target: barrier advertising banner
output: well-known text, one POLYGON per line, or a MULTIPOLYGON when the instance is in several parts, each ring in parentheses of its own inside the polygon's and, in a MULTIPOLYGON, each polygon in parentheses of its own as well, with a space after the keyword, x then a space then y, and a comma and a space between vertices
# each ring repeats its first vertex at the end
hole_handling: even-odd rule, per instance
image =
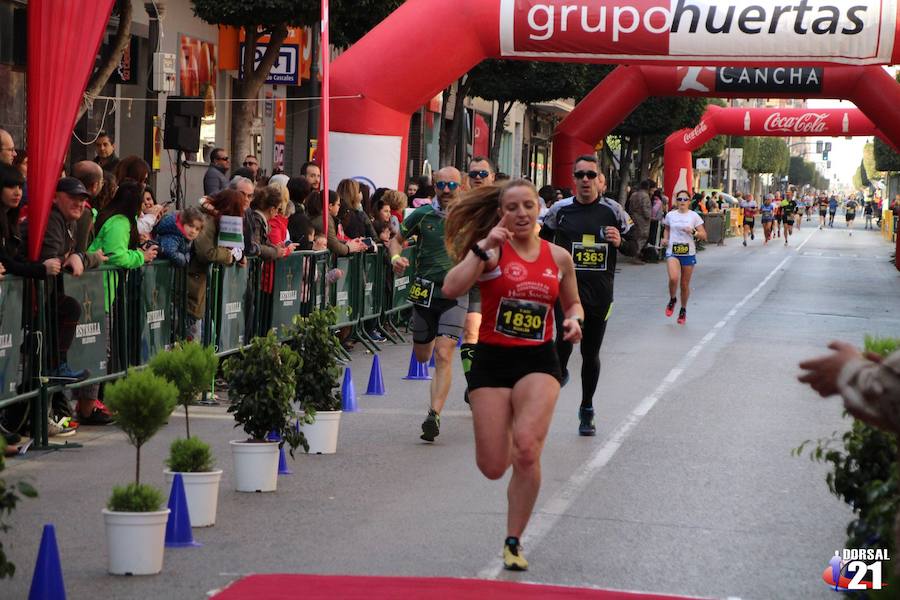
POLYGON ((138 322, 136 323, 139 334, 139 348, 140 364, 145 364, 158 353, 169 349, 172 336, 173 322, 173 302, 174 270, 170 263, 158 262, 146 266, 141 273, 140 292, 141 307, 136 314, 138 322))
POLYGON ((108 272, 95 270, 86 270, 83 275, 77 278, 67 277, 65 281, 65 294, 80 304, 81 313, 76 329, 75 336, 68 353, 68 365, 75 371, 87 368, 91 377, 103 376, 108 373, 107 355, 110 333, 105 308, 105 278, 108 272))
POLYGON ((244 344, 245 336, 245 312, 253 309, 249 306, 245 307, 248 299, 246 295, 249 279, 249 269, 237 267, 227 267, 223 269, 221 289, 221 308, 218 343, 218 351, 223 352, 240 348, 244 344))
POLYGON ((16 395, 19 378, 20 349, 23 341, 22 312, 23 300, 23 280, 10 278, 0 282, 0 400, 16 395))

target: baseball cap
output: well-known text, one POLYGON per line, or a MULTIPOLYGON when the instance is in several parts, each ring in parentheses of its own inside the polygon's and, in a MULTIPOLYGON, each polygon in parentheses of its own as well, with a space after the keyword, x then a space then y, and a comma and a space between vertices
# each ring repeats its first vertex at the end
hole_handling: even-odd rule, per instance
POLYGON ((74 196, 83 196, 89 198, 90 196, 83 184, 79 179, 72 177, 64 177, 59 180, 57 184, 56 191, 65 193, 74 196))

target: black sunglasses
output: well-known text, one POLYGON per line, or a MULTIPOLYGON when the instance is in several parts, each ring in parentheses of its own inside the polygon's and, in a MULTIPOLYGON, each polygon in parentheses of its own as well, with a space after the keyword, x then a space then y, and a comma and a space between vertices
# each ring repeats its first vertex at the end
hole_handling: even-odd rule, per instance
POLYGON ((434 184, 437 189, 442 190, 448 187, 450 191, 454 191, 458 188, 460 184, 456 182, 452 181, 446 182, 448 181, 438 181, 434 184))
POLYGON ((575 171, 573 176, 577 179, 582 179, 586 177, 590 180, 596 179, 599 174, 595 171, 575 171))
POLYGON ((230 157, 226 156, 218 156, 213 160, 223 160, 227 161, 230 160, 230 157))
POLYGON ((473 170, 468 172, 468 176, 471 178, 479 178, 483 179, 487 178, 491 173, 487 170, 473 170))

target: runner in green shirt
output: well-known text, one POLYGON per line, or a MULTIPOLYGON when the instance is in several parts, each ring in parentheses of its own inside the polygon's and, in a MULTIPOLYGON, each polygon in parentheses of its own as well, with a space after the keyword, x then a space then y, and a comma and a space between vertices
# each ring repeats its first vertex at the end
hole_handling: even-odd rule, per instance
POLYGON ((435 373, 431 383, 431 400, 429 412, 422 426, 421 439, 432 443, 439 433, 440 415, 449 393, 452 376, 452 359, 457 342, 461 337, 468 305, 468 295, 455 299, 444 297, 441 290, 445 276, 453 265, 445 247, 444 226, 447 212, 458 198, 461 181, 460 171, 452 167, 446 167, 434 174, 435 197, 430 204, 418 208, 401 222, 400 233, 390 241, 391 262, 396 273, 403 273, 410 262, 400 255, 405 239, 415 235, 417 240, 416 276, 409 288, 409 299, 414 305, 410 328, 413 332, 414 352, 419 363, 428 361, 434 351, 435 373))

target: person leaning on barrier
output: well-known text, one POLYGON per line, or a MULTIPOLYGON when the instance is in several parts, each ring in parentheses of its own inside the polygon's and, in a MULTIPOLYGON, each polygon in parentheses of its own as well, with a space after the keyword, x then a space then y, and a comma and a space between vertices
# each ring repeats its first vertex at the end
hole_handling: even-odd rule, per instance
POLYGON ((29 261, 25 256, 27 249, 20 235, 19 214, 23 192, 24 180, 17 169, 4 163, 0 163, 0 260, 5 272, 22 277, 39 279, 60 273, 62 263, 57 257, 38 262, 29 261))
MULTIPOLYGON (((80 181, 73 177, 65 177, 58 181, 53 205, 49 214, 45 233, 41 249, 40 260, 57 259, 62 262, 64 270, 75 277, 80 277, 86 270, 98 267, 108 260, 102 251, 87 253, 77 251, 74 233, 75 229, 90 196, 88 191, 80 181)), ((67 352, 74 338, 76 326, 81 316, 81 307, 78 301, 64 293, 64 279, 58 276, 55 282, 58 331, 57 341, 58 355, 51 358, 51 377, 68 382, 82 381, 90 375, 86 370, 74 371, 69 368, 67 352)), ((89 405, 79 406, 79 413, 89 413, 89 405)))
POLYGON ((194 250, 189 264, 187 285, 188 291, 187 311, 188 315, 188 323, 193 339, 198 339, 199 325, 205 311, 208 268, 210 264, 230 265, 237 261, 239 266, 246 266, 246 261, 242 255, 242 249, 218 246, 219 226, 219 219, 224 216, 235 217, 243 217, 245 198, 241 192, 233 189, 226 189, 206 199, 201 208, 204 221, 202 229, 194 242, 194 250))
POLYGON ((250 215, 251 232, 253 246, 258 248, 258 254, 263 260, 270 261, 279 259, 289 255, 296 249, 297 244, 293 243, 286 246, 273 244, 269 237, 269 221, 278 215, 282 204, 282 196, 280 190, 271 186, 267 186, 258 190, 251 205, 252 211, 250 215))
POLYGON ((138 268, 154 260, 158 251, 157 245, 147 245, 139 248, 139 236, 136 219, 141 209, 143 198, 143 184, 128 179, 118 186, 116 194, 108 206, 99 213, 95 225, 96 237, 87 252, 102 251, 108 258, 110 265, 131 269, 138 268))
MULTIPOLYGON (((93 226, 96 216, 101 208, 95 200, 106 187, 106 174, 115 181, 115 176, 104 171, 98 163, 91 161, 81 161, 74 164, 72 168, 72 176, 80 181, 86 190, 89 196, 88 200, 76 224, 73 232, 77 251, 84 252, 93 240, 94 235, 93 226)), ((116 184, 110 192, 106 204, 110 201, 115 192, 116 184)))

